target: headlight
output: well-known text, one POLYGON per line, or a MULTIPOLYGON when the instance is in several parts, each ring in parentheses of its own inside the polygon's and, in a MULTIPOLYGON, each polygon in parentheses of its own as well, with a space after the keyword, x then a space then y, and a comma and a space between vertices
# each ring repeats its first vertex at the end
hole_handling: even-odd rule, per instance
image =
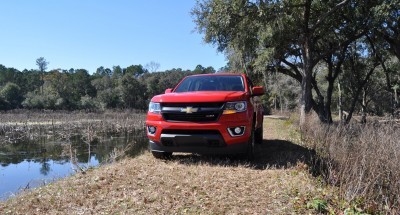
POLYGON ((161 108, 160 103, 158 103, 150 102, 149 105, 149 112, 153 113, 157 113, 157 114, 161 112, 161 108))
POLYGON ((241 101, 237 102, 227 102, 224 109, 224 114, 231 114, 241 112, 243 112, 247 110, 247 102, 245 101, 241 101))

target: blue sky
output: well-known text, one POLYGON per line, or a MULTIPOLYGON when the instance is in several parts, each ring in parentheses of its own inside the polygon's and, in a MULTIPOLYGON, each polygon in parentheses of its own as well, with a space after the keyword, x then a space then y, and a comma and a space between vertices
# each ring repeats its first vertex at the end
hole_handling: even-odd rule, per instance
POLYGON ((225 66, 226 62, 224 55, 217 52, 215 47, 202 41, 202 35, 197 33, 190 12, 195 4, 195 0, 98 0, 11 0, 9 1, 0 1, 0 63, 7 67, 13 67, 20 70, 37 68, 35 61, 38 57, 43 57, 50 62, 48 69, 78 69, 83 68, 92 73, 100 66, 111 68, 116 65, 123 67, 139 64, 145 65, 151 61, 159 62, 161 71, 174 68, 193 69, 199 64, 205 67, 212 66, 216 69, 225 66))

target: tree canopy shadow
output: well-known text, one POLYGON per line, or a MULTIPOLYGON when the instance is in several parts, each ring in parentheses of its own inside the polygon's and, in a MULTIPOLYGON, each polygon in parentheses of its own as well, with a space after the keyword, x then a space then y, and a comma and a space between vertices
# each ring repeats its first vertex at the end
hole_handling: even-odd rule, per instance
POLYGON ((171 159, 173 161, 188 165, 193 165, 204 164, 222 166, 247 166, 250 168, 262 170, 268 168, 276 168, 285 169, 296 165, 299 163, 303 163, 312 166, 313 162, 313 158, 315 158, 315 151, 302 146, 298 145, 286 140, 274 139, 270 140, 265 140, 260 144, 256 144, 256 150, 255 159, 250 161, 238 156, 211 156, 207 155, 185 154, 181 154, 173 155, 171 159))

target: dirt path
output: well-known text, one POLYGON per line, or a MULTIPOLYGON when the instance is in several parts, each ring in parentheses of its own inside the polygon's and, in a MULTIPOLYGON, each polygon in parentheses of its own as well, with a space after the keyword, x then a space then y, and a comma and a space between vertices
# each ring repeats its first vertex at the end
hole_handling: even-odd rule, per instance
POLYGON ((319 199, 330 199, 330 190, 318 183, 307 171, 310 153, 307 149, 293 143, 297 137, 287 120, 267 119, 264 125, 265 141, 258 146, 257 160, 249 162, 218 157, 209 157, 183 154, 175 155, 173 159, 168 161, 156 160, 148 153, 110 165, 91 170, 85 174, 79 174, 14 198, 4 203, 0 203, 0 214, 150 214, 308 214, 318 213, 314 208, 307 208, 306 204, 319 199))

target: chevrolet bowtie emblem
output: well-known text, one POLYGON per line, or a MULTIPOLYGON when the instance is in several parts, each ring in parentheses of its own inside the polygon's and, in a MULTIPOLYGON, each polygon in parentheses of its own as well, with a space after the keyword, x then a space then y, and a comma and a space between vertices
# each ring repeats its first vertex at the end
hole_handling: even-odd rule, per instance
POLYGON ((198 110, 198 108, 188 107, 184 108, 183 109, 182 107, 181 112, 185 112, 189 114, 192 113, 199 111, 198 110))

